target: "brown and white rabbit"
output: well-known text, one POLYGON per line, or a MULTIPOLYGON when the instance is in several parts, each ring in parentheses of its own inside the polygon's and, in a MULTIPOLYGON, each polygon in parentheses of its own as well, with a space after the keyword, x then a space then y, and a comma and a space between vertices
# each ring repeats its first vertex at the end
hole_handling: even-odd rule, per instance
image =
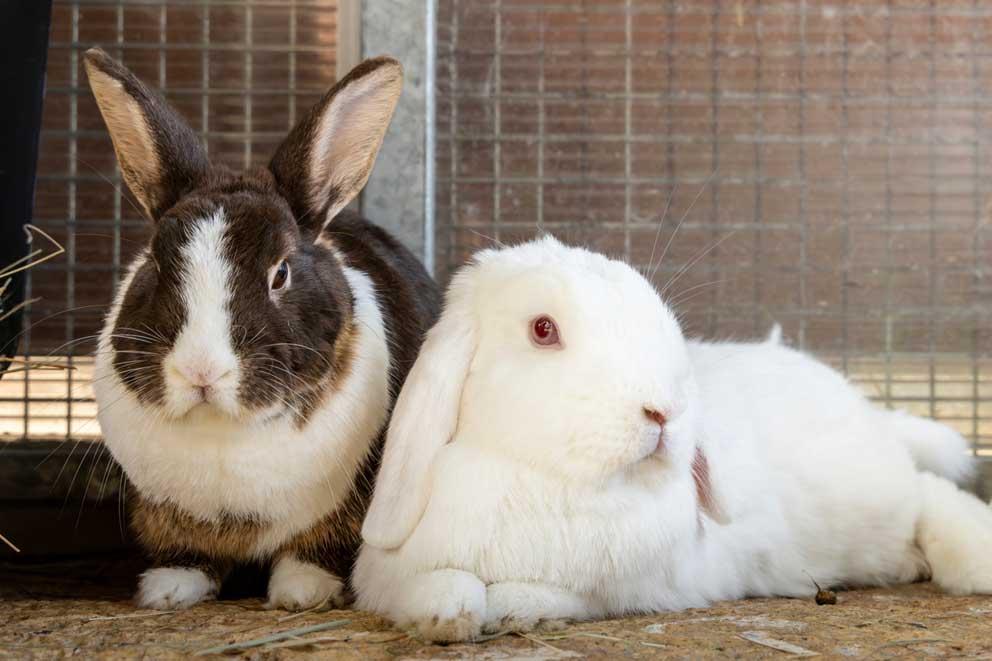
POLYGON ((242 563, 270 564, 269 605, 293 610, 345 602, 347 577, 360 541, 360 528, 377 467, 383 432, 396 395, 440 306, 437 288, 418 260, 385 231, 344 208, 366 183, 401 91, 402 71, 397 61, 383 56, 360 64, 325 95, 288 135, 267 166, 236 173, 211 164, 197 135, 160 95, 98 48, 84 56, 90 84, 110 133, 125 181, 154 225, 154 235, 127 270, 100 336, 94 385, 105 443, 129 478, 130 523, 155 565, 141 576, 137 599, 144 608, 184 608, 215 595, 229 570, 242 563))

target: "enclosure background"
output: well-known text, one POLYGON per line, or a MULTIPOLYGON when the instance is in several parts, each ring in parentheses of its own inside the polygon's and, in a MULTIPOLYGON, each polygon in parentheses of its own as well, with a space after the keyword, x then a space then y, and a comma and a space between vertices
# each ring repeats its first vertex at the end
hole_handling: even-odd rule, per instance
MULTIPOLYGON (((436 237, 441 281, 477 247, 530 237, 543 230, 627 259, 650 274, 676 305, 691 333, 713 338, 762 336, 781 322, 788 341, 833 361, 878 400, 947 421, 992 451, 992 232, 990 226, 992 91, 992 7, 977 0, 790 2, 438 0, 436 237)), ((85 48, 98 43, 160 88, 206 138, 212 157, 236 167, 263 162, 290 125, 334 80, 337 9, 334 0, 56 0, 54 13, 35 221, 66 244, 67 254, 32 271, 28 294, 33 298, 20 348, 25 355, 65 355, 76 371, 11 373, 0 384, 0 438, 97 438, 87 354, 121 269, 149 231, 123 191, 109 141, 87 87, 80 59, 85 48)))
POLYGON ((992 445, 992 313, 989 151, 992 112, 992 6, 977 1, 733 2, 500 0, 485 2, 439 1, 437 237, 442 278, 478 247, 527 238, 544 231, 608 252, 646 270, 676 303, 690 333, 712 338, 763 336, 779 322, 789 343, 817 352, 846 371, 880 401, 946 420, 981 444, 992 445))

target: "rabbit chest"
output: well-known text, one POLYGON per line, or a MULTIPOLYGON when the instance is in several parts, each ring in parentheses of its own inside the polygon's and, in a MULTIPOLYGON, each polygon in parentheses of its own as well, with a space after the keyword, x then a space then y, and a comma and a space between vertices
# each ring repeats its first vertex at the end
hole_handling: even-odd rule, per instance
POLYGON ((436 470, 431 504, 404 550, 421 555, 433 565, 457 567, 475 573, 485 583, 520 580, 543 582, 582 592, 599 592, 618 581, 639 581, 651 574, 663 574, 672 557, 674 539, 684 546, 695 542, 697 530, 696 503, 689 480, 662 481, 658 476, 635 483, 621 482, 595 487, 565 483, 512 462, 454 444, 444 449, 436 470), (441 536, 458 535, 457 543, 438 545, 436 540, 441 536))
MULTIPOLYGON (((315 408, 304 427, 290 415, 251 425, 219 414, 207 407, 193 411, 182 420, 166 420, 130 394, 114 371, 109 352, 99 351, 94 382, 100 401, 113 403, 101 408, 99 415, 105 442, 142 498, 153 504, 173 506, 199 522, 220 524, 231 517, 256 521, 260 530, 252 552, 259 557, 273 550, 294 535, 309 528, 349 499, 355 479, 386 422, 389 403, 389 355, 382 316, 373 294, 356 297, 356 309, 355 370, 315 408)), ((349 280, 371 293, 368 276, 349 269, 349 280)))

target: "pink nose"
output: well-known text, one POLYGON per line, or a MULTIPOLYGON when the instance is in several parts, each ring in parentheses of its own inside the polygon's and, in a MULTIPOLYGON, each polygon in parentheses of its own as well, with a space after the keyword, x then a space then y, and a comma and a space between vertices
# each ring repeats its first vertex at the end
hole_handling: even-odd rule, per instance
POLYGON ((651 420, 657 423, 663 428, 667 422, 666 416, 661 412, 653 407, 645 406, 643 409, 646 416, 651 420))
POLYGON ((225 376, 232 370, 225 370, 216 365, 207 365, 184 366, 179 368, 180 373, 184 379, 197 388, 205 389, 212 386, 225 376))

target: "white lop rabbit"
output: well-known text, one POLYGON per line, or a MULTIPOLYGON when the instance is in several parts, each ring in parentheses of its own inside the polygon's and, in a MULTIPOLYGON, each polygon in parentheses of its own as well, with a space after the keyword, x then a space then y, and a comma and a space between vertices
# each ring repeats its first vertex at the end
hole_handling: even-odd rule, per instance
POLYGON ((354 576, 359 607, 379 612, 430 641, 468 640, 483 632, 530 629, 545 623, 703 606, 714 600, 766 595, 799 596, 815 593, 811 576, 824 585, 878 585, 913 581, 928 575, 950 593, 992 592, 992 510, 951 482, 966 480, 973 466, 962 437, 940 424, 873 406, 834 370, 771 339, 759 344, 686 342, 675 317, 650 284, 628 265, 547 238, 512 248, 482 251, 452 279, 441 320, 430 332, 397 402, 354 576))

